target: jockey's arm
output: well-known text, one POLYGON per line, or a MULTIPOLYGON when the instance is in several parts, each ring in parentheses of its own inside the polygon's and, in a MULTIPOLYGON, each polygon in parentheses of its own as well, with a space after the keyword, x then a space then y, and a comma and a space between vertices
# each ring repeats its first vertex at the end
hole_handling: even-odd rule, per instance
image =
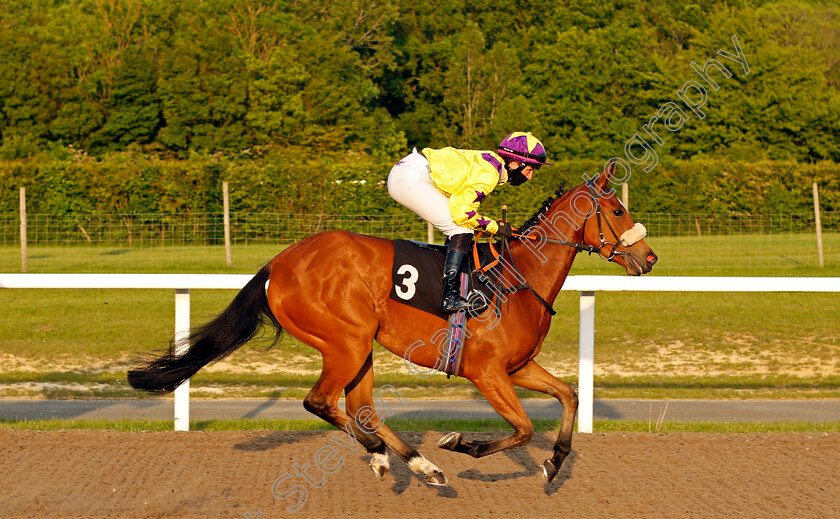
POLYGON ((494 234, 498 231, 498 226, 495 220, 482 216, 478 211, 481 201, 495 188, 495 184, 492 185, 484 182, 466 184, 451 195, 449 201, 449 209, 454 221, 457 225, 494 234))

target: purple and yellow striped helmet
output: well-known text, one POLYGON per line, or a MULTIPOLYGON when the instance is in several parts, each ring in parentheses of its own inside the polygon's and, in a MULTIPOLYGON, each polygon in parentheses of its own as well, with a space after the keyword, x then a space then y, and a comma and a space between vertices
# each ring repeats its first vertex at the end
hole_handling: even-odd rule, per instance
POLYGON ((502 157, 523 162, 537 168, 541 165, 552 165, 546 161, 548 156, 542 143, 529 132, 513 132, 502 140, 498 147, 498 152, 502 157))

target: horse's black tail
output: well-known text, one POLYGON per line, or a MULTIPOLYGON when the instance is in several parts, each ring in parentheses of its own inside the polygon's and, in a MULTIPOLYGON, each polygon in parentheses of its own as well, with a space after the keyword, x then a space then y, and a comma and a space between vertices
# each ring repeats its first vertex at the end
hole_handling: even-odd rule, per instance
POLYGON ((197 372, 201 367, 225 357, 253 338, 264 324, 272 325, 275 333, 273 346, 279 340, 283 330, 269 308, 265 288, 271 269, 269 263, 256 274, 236 296, 229 306, 211 321, 191 331, 188 351, 180 356, 175 353, 175 338, 170 345, 169 350, 160 357, 128 372, 128 382, 133 388, 154 393, 164 393, 171 392, 197 372))

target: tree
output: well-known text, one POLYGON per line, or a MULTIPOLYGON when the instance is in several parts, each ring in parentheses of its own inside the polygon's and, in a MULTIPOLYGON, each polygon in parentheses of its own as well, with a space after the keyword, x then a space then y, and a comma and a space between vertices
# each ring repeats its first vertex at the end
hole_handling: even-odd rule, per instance
POLYGON ((127 52, 116 72, 111 89, 111 95, 106 104, 107 115, 105 123, 101 129, 92 136, 91 143, 93 148, 123 149, 132 144, 147 144, 153 140, 162 122, 160 115, 160 104, 156 91, 156 79, 157 73, 155 62, 141 50, 127 52))

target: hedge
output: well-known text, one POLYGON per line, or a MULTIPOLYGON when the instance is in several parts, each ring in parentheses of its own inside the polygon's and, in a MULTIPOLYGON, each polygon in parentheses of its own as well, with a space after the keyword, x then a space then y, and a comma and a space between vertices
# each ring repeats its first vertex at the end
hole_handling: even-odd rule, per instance
MULTIPOLYGON (((230 182, 231 212, 366 215, 399 214, 407 211, 389 198, 385 182, 392 163, 351 152, 309 157, 289 149, 282 155, 246 160, 199 158, 181 161, 161 160, 135 155, 117 155, 101 161, 90 158, 29 161, 0 161, 0 214, 17 214, 20 187, 26 187, 28 213, 37 214, 213 213, 222 211, 222 180, 230 182)), ((840 210, 840 165, 829 162, 810 164, 765 161, 748 163, 709 159, 662 163, 648 173, 634 171, 629 181, 630 207, 634 212, 726 214, 782 214, 812 211, 812 182, 818 182, 822 210, 840 210)), ((571 187, 580 183, 583 175, 598 171, 602 164, 591 160, 560 161, 537 172, 534 180, 518 188, 503 186, 484 202, 483 213, 497 215, 501 204, 506 202, 514 213, 530 213, 561 184, 571 187)))

